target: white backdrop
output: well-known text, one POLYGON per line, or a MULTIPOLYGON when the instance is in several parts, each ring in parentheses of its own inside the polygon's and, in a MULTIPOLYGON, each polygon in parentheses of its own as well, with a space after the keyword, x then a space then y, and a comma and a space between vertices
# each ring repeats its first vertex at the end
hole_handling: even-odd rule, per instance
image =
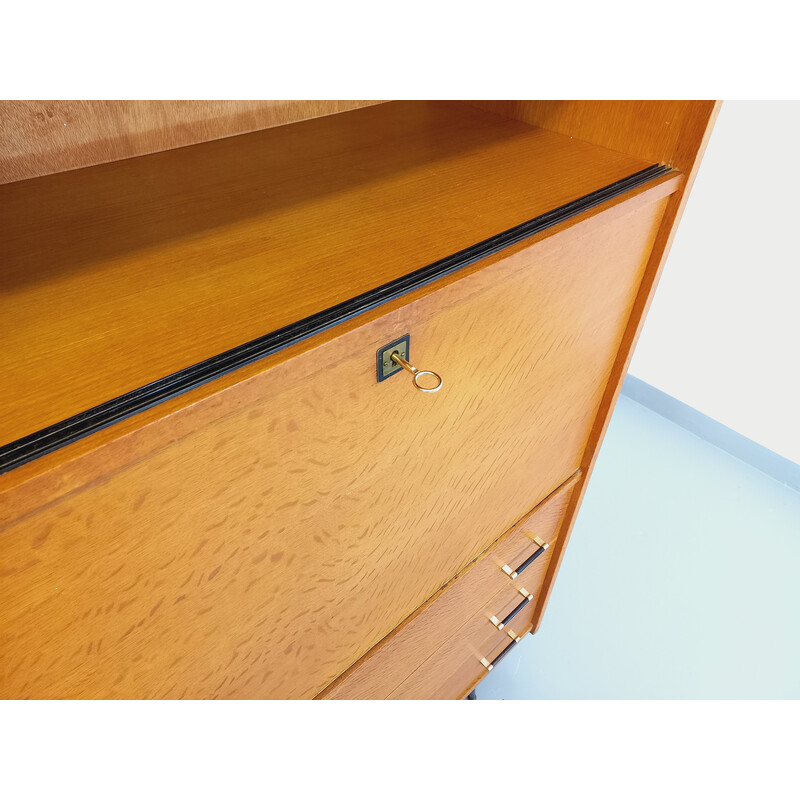
POLYGON ((723 103, 630 368, 630 373, 796 463, 800 463, 800 209, 800 160, 795 149, 800 133, 800 102, 732 102, 723 103))

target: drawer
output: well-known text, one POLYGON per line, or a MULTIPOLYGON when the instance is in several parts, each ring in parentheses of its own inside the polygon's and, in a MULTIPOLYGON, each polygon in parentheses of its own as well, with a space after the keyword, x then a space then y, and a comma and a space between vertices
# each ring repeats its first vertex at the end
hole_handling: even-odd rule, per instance
POLYGON ((458 631, 467 619, 481 620, 474 628, 478 636, 494 634, 497 630, 490 620, 494 617, 500 622, 513 613, 512 630, 523 629, 532 617, 541 584, 570 499, 580 480, 579 472, 517 524, 493 546, 438 593, 419 610, 368 653, 319 697, 327 699, 378 699, 386 697, 458 631), (515 580, 502 570, 523 568, 515 580), (532 540, 535 536, 547 545, 544 549, 532 540))
POLYGON ((266 363, 261 372, 220 392, 228 413, 190 430, 177 424, 172 442, 8 525, 0 541, 0 562, 13 565, 0 587, 4 621, 0 635, 0 695, 14 697, 161 697, 295 698, 316 696, 413 613, 579 468, 667 199, 660 195, 648 202, 646 191, 525 246, 516 246, 403 299, 314 346, 266 363), (434 395, 415 391, 406 372, 377 383, 374 358, 378 348, 410 333, 410 362, 443 375, 444 389, 434 395))
MULTIPOLYGON (((538 607, 541 590, 553 553, 553 547, 541 548, 511 563, 517 566, 502 588, 483 608, 484 615, 493 625, 502 630, 511 629, 516 632, 527 631, 531 626, 531 622, 538 607)), ((554 545, 558 538, 558 532, 548 540, 554 545)), ((503 566, 508 569, 508 565, 503 566)))
POLYGON ((552 553, 549 549, 541 558, 536 560, 526 572, 492 599, 481 613, 477 614, 412 673, 404 682, 388 695, 389 699, 452 699, 465 696, 530 630, 537 608, 536 600, 526 603, 515 590, 521 586, 524 578, 525 588, 538 598, 552 553), (497 621, 506 621, 501 630, 490 619, 497 621))

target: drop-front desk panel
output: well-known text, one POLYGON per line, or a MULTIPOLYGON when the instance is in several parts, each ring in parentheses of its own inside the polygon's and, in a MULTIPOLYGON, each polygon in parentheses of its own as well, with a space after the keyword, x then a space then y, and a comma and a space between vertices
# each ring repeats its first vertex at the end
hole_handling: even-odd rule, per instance
POLYGON ((5 286, 6 344, 1 483, 0 695, 21 698, 452 698, 464 696, 539 620, 647 299, 687 175, 462 104, 388 103, 267 131, 1 186, 7 213, 5 286), (392 352, 406 357, 410 370, 391 360, 386 378, 380 361, 392 352), (224 192, 213 170, 230 169, 224 192), (69 207, 66 193, 83 194, 69 207))

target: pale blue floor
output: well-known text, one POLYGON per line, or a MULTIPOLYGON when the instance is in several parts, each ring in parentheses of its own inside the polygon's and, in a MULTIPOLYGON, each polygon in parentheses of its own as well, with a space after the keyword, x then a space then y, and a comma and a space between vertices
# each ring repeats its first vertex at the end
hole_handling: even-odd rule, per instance
POLYGON ((617 406, 539 632, 523 640, 477 687, 478 699, 800 699, 800 494, 622 395, 617 406))

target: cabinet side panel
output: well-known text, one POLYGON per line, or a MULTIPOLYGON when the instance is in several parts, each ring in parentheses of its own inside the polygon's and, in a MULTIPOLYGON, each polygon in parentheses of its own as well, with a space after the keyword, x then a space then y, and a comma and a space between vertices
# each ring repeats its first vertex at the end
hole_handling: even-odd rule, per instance
MULTIPOLYGON (((679 190, 669 198, 631 314, 627 324, 604 396, 581 465, 585 479, 573 496, 567 513, 564 528, 555 549, 533 620, 533 632, 537 630, 540 625, 578 513, 634 351, 679 223, 722 102, 705 102, 675 101, 678 106, 683 108, 686 116, 683 132, 674 143, 671 159, 684 170, 685 179, 679 190)), ((631 141, 618 133, 620 148, 626 152, 632 150, 631 141)), ((670 106, 673 101, 649 101, 635 105, 670 106)), ((648 142, 654 136, 652 132, 643 134, 648 142)), ((627 110, 632 114, 633 100, 627 110)))
POLYGON ((703 145, 704 138, 718 111, 719 103, 715 101, 652 100, 596 101, 539 101, 533 100, 493 101, 473 101, 475 105, 492 112, 653 162, 668 164, 685 172, 690 172, 703 145))

